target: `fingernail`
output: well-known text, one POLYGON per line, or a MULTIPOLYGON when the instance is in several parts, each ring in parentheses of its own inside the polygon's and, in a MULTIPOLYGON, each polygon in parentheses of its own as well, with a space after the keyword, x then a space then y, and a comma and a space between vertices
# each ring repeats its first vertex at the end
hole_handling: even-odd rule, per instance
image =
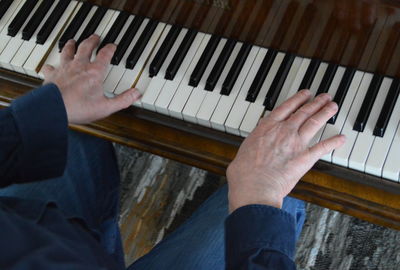
POLYGON ((305 94, 309 95, 310 94, 310 90, 306 89, 305 89, 301 90, 302 95, 303 94, 305 94))
POLYGON ((117 45, 115 44, 110 44, 110 48, 115 51, 117 49, 117 45))
POLYGON ((318 97, 322 99, 325 99, 331 101, 332 99, 331 95, 326 93, 323 93, 317 96, 318 97))
POLYGON ((330 102, 328 106, 329 106, 330 109, 336 110, 338 107, 338 105, 334 102, 330 102))

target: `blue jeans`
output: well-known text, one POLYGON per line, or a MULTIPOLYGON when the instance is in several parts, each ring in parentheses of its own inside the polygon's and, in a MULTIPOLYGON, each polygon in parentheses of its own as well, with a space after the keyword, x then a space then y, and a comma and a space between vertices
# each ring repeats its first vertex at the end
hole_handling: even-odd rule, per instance
MULTIPOLYGON (((91 136, 71 131, 69 135, 69 143, 67 167, 63 176, 58 178, 34 183, 14 185, 0 190, 0 196, 7 196, 55 202, 60 210, 68 217, 82 219, 93 232, 99 236, 102 246, 122 267, 124 259, 120 233, 118 225, 119 185, 120 178, 114 149, 111 143, 91 136)), ((190 219, 162 241, 149 253, 132 264, 128 269, 133 270, 166 269, 224 269, 224 221, 228 214, 227 187, 225 186, 212 195, 193 215, 190 219)), ((283 209, 294 216, 296 223, 296 233, 298 238, 301 231, 305 217, 304 202, 288 197, 283 202, 283 209)))

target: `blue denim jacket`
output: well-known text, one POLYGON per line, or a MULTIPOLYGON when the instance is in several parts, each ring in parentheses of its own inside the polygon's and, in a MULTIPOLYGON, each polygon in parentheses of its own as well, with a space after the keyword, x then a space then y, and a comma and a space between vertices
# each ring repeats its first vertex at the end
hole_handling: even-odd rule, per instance
MULTIPOLYGON (((101 247, 95 237, 79 223, 69 219, 59 211, 55 205, 44 202, 2 197, 0 201, 0 269, 121 269, 101 247)), ((62 175, 66 165, 67 147, 67 132, 68 126, 65 108, 60 92, 54 84, 49 84, 33 91, 13 102, 12 106, 0 111, 0 188, 17 183, 23 183, 50 179, 62 175)), ((295 223, 293 217, 280 209, 259 205, 250 205, 237 210, 228 217, 225 224, 226 230, 226 261, 227 269, 296 269, 293 260, 295 246, 295 223)))

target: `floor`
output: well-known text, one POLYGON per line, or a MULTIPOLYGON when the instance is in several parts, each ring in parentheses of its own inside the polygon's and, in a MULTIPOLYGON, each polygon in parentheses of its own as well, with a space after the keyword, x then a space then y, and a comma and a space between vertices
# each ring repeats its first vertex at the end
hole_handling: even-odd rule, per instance
MULTIPOLYGON (((119 145, 115 145, 120 167, 122 181, 121 218, 120 222, 127 262, 129 264, 146 253, 167 234, 176 228, 193 213, 200 204, 219 187, 225 183, 224 177, 216 176, 205 171, 119 145)), ((333 269, 337 270, 382 269, 400 269, 400 254, 397 247, 400 242, 400 232, 371 224, 343 214, 313 205, 307 204, 307 219, 300 239, 297 245, 297 253, 296 262, 299 270, 322 270, 333 269)))

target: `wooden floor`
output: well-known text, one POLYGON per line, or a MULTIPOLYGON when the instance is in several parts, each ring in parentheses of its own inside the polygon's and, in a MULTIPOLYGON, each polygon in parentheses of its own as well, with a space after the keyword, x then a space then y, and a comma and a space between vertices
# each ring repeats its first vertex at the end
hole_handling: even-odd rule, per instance
MULTIPOLYGON (((225 179, 196 168, 191 167, 169 160, 118 145, 116 145, 122 181, 121 218, 120 223, 127 263, 129 264, 146 253, 167 234, 172 231, 191 215, 200 204, 220 186, 224 184, 225 179)), ((307 208, 307 219, 300 239, 297 246, 297 254, 296 261, 299 269, 310 270, 323 270, 332 269, 336 270, 383 269, 393 270, 400 269, 400 254, 397 247, 400 242, 400 232, 371 224, 333 211, 309 204, 307 208)))

